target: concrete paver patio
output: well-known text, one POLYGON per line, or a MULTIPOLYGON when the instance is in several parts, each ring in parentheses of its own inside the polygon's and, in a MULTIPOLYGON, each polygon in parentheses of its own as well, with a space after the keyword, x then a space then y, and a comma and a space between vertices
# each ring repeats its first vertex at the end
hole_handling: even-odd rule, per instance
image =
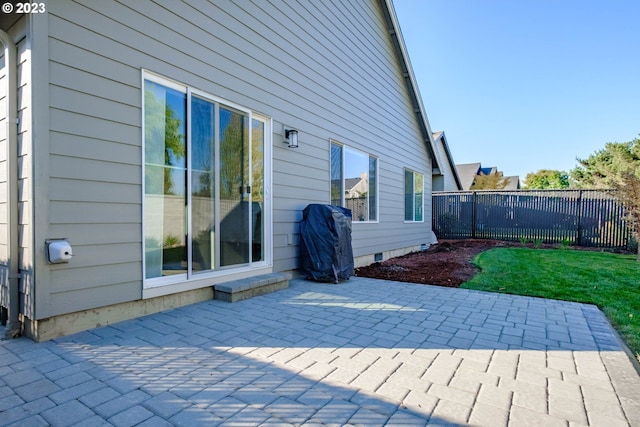
POLYGON ((285 290, 233 304, 213 300, 92 330, 42 344, 23 338, 0 342, 0 425, 113 426, 213 425, 238 426, 342 425, 465 426, 640 426, 640 377, 603 314, 591 305, 368 279, 354 278, 337 286, 296 280, 285 290))

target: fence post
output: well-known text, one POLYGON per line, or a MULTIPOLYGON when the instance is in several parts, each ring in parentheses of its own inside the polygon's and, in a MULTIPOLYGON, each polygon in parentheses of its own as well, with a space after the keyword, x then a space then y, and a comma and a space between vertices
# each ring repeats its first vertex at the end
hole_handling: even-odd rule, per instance
POLYGON ((476 237, 476 214, 477 196, 477 192, 475 191, 473 192, 472 193, 472 216, 471 220, 472 232, 472 238, 475 239, 476 237))
POLYGON ((578 201, 577 205, 578 213, 577 236, 577 240, 576 245, 580 246, 582 242, 582 190, 581 188, 578 192, 578 201))

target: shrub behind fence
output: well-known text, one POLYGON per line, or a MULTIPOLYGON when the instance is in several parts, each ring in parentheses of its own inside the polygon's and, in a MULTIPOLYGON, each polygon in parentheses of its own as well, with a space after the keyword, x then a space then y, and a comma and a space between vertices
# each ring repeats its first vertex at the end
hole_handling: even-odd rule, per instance
POLYGON ((615 248, 629 248, 631 233, 623 217, 624 213, 623 209, 612 196, 613 190, 520 190, 516 191, 433 192, 433 230, 438 238, 447 239, 476 238, 485 239, 537 241, 547 243, 560 243, 587 246, 615 248))

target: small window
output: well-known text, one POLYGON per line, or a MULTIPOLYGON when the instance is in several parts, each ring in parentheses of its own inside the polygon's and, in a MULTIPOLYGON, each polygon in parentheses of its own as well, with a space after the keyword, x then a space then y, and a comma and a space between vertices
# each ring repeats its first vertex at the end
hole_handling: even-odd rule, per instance
POLYGON ((331 204, 344 207, 352 211, 352 220, 358 222, 377 221, 377 158, 363 152, 332 142, 331 147, 331 204))
POLYGON ((404 185, 405 191, 404 190, 405 200, 405 221, 416 222, 423 222, 423 175, 413 171, 405 169, 404 185))

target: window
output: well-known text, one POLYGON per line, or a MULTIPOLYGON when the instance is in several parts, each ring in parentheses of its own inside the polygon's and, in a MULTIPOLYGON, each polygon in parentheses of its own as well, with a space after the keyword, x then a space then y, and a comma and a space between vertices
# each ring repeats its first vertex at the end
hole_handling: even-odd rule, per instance
POLYGON ((351 210, 353 221, 377 221, 377 158, 359 151, 331 141, 331 204, 344 207, 351 210))
POLYGON ((423 175, 413 171, 405 169, 404 184, 405 192, 404 190, 405 200, 405 221, 419 222, 423 222, 423 175))
POLYGON ((265 261, 265 163, 264 149, 271 145, 266 143, 269 121, 239 107, 233 107, 226 103, 188 88, 145 73, 144 90, 144 250, 145 278, 153 282, 160 278, 169 282, 232 266, 248 266, 265 261))

